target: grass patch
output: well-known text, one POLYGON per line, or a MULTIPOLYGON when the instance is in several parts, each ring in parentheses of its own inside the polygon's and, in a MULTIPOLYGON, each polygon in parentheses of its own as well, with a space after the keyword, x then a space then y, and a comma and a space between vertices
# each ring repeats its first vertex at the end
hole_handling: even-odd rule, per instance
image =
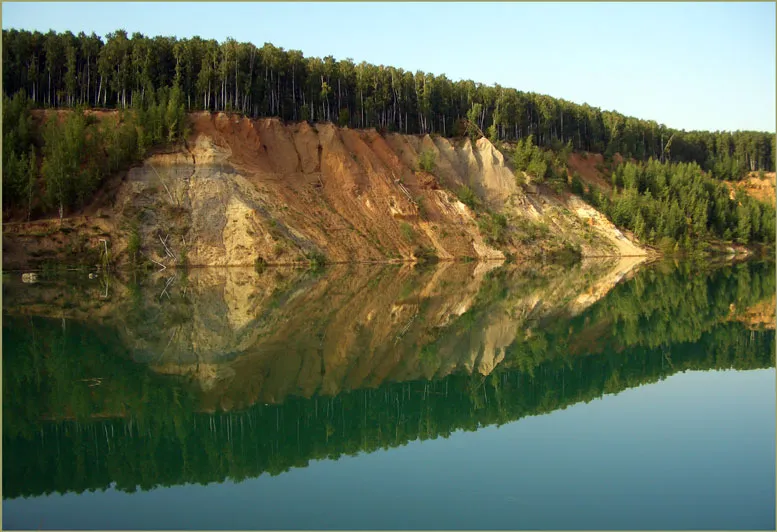
POLYGON ((549 226, 545 223, 542 222, 538 223, 528 219, 522 218, 518 218, 514 223, 515 230, 514 234, 517 241, 522 244, 527 244, 536 240, 546 238, 550 232, 549 226))
POLYGON ((414 255, 416 260, 419 264, 428 264, 435 263, 439 261, 439 257, 438 257, 434 248, 422 246, 418 246, 414 251, 414 255))
POLYGON ((414 240, 415 236, 415 232, 414 232, 412 227, 406 222, 402 222, 400 225, 400 231, 404 239, 410 242, 414 240))
POLYGON ((433 151, 429 150, 423 150, 419 156, 419 166, 423 171, 428 173, 432 173, 436 165, 435 160, 435 155, 433 151))
POLYGON ((415 198, 415 202, 417 205, 419 216, 421 219, 426 220, 428 216, 428 214, 424 200, 424 195, 419 195, 415 198))
POLYGON ((322 269, 326 266, 327 262, 327 258, 322 252, 315 251, 307 256, 308 263, 311 270, 318 271, 322 269))
POLYGON ((140 237, 137 225, 133 224, 131 228, 128 241, 127 252, 133 265, 137 265, 137 260, 138 252, 140 251, 141 243, 140 237))
POLYGON ((505 240, 507 224, 507 219, 505 215, 491 212, 490 211, 479 217, 478 222, 478 228, 485 241, 491 245, 498 244, 504 244, 505 240))
POLYGON ((480 200, 471 188, 466 185, 462 185, 457 192, 457 196, 460 201, 469 207, 474 211, 480 204, 480 200))
POLYGON ((549 261, 566 266, 579 262, 582 258, 582 249, 578 244, 565 243, 561 248, 553 251, 547 255, 549 261))

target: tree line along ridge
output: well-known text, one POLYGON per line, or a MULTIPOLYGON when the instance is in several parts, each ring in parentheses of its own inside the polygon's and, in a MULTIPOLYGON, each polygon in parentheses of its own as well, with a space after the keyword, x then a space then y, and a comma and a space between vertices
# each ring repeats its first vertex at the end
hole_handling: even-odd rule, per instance
POLYGON ((456 135, 463 133, 461 121, 478 104, 475 120, 480 129, 499 140, 515 140, 532 135, 539 146, 548 148, 571 141, 575 149, 623 156, 639 160, 671 158, 675 162, 695 162, 719 178, 739 177, 743 172, 774 169, 775 137, 773 133, 744 131, 733 132, 679 131, 657 123, 543 95, 469 81, 453 81, 444 76, 343 59, 306 57, 300 51, 283 49, 267 43, 260 47, 228 38, 223 42, 195 38, 149 37, 120 30, 107 34, 104 40, 96 35, 3 30, 3 84, 8 96, 23 90, 36 106, 57 107, 85 106, 123 108, 139 105, 158 88, 179 86, 186 110, 236 111, 252 117, 276 116, 286 120, 332 121, 344 126, 363 128, 375 127, 405 133, 456 135))
POLYGON ((585 191, 574 175, 571 187, 620 226, 634 231, 643 241, 666 248, 691 246, 693 242, 716 237, 745 243, 774 241, 774 207, 760 205, 742 194, 730 199, 728 190, 713 179, 738 179, 750 172, 774 169, 775 135, 765 132, 679 131, 651 122, 542 95, 419 72, 325 57, 304 57, 300 51, 237 42, 146 36, 121 30, 105 35, 3 30, 4 94, 3 145, 3 206, 26 218, 57 211, 60 215, 86 204, 106 176, 142 159, 149 147, 186 137, 186 111, 234 111, 252 117, 277 117, 288 121, 334 122, 343 127, 368 128, 412 134, 458 136, 478 131, 500 146, 515 145, 512 161, 516 168, 541 178, 566 174, 566 158, 572 150, 602 152, 608 159, 618 153, 628 161, 613 171, 613 191, 607 196, 589 186, 585 191), (72 108, 80 111, 38 125, 31 114, 34 108, 72 108), (118 109, 119 116, 104 124, 84 110, 91 108, 118 109))

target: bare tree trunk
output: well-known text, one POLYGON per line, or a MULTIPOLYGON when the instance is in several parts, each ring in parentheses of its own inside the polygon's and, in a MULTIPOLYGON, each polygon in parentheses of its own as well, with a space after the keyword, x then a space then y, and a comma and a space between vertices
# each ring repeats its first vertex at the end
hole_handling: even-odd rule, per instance
MULTIPOLYGON (((85 90, 87 100, 89 97, 91 83, 90 82, 90 56, 87 56, 87 79, 86 92, 85 90)), ((87 105, 89 102, 87 101, 87 105)))
POLYGON ((564 140, 563 132, 564 124, 564 120, 563 109, 561 112, 561 141, 563 144, 564 140))
POLYGON ((268 85, 269 87, 270 94, 270 98, 269 103, 270 107, 268 115, 272 116, 274 109, 274 100, 275 96, 274 91, 274 87, 272 83, 272 71, 270 71, 270 81, 268 85))
POLYGON ((28 203, 27 216, 27 220, 29 223, 31 217, 31 213, 32 193, 32 186, 29 182, 28 185, 28 203))

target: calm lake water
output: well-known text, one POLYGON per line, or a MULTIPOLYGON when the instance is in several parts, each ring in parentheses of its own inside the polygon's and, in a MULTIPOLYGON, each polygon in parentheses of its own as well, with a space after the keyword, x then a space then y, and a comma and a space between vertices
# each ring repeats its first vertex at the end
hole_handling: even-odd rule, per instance
POLYGON ((754 261, 733 265, 663 263, 631 269, 627 261, 593 261, 570 267, 549 265, 445 264, 433 267, 331 267, 317 273, 294 270, 204 269, 142 277, 44 277, 36 284, 21 284, 17 274, 3 279, 3 529, 775 529, 775 263, 754 261))

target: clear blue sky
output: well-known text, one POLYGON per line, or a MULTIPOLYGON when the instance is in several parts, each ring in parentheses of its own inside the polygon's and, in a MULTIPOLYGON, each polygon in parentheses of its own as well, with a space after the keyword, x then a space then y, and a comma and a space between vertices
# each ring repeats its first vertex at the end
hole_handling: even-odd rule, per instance
POLYGON ((287 49, 300 49, 307 57, 327 55, 446 75, 453 80, 466 79, 546 94, 686 129, 747 129, 775 131, 775 64, 775 3, 264 3, 2 3, 2 28, 107 33, 119 28, 148 35, 197 36, 222 40, 229 36, 261 46, 266 41, 287 49))

